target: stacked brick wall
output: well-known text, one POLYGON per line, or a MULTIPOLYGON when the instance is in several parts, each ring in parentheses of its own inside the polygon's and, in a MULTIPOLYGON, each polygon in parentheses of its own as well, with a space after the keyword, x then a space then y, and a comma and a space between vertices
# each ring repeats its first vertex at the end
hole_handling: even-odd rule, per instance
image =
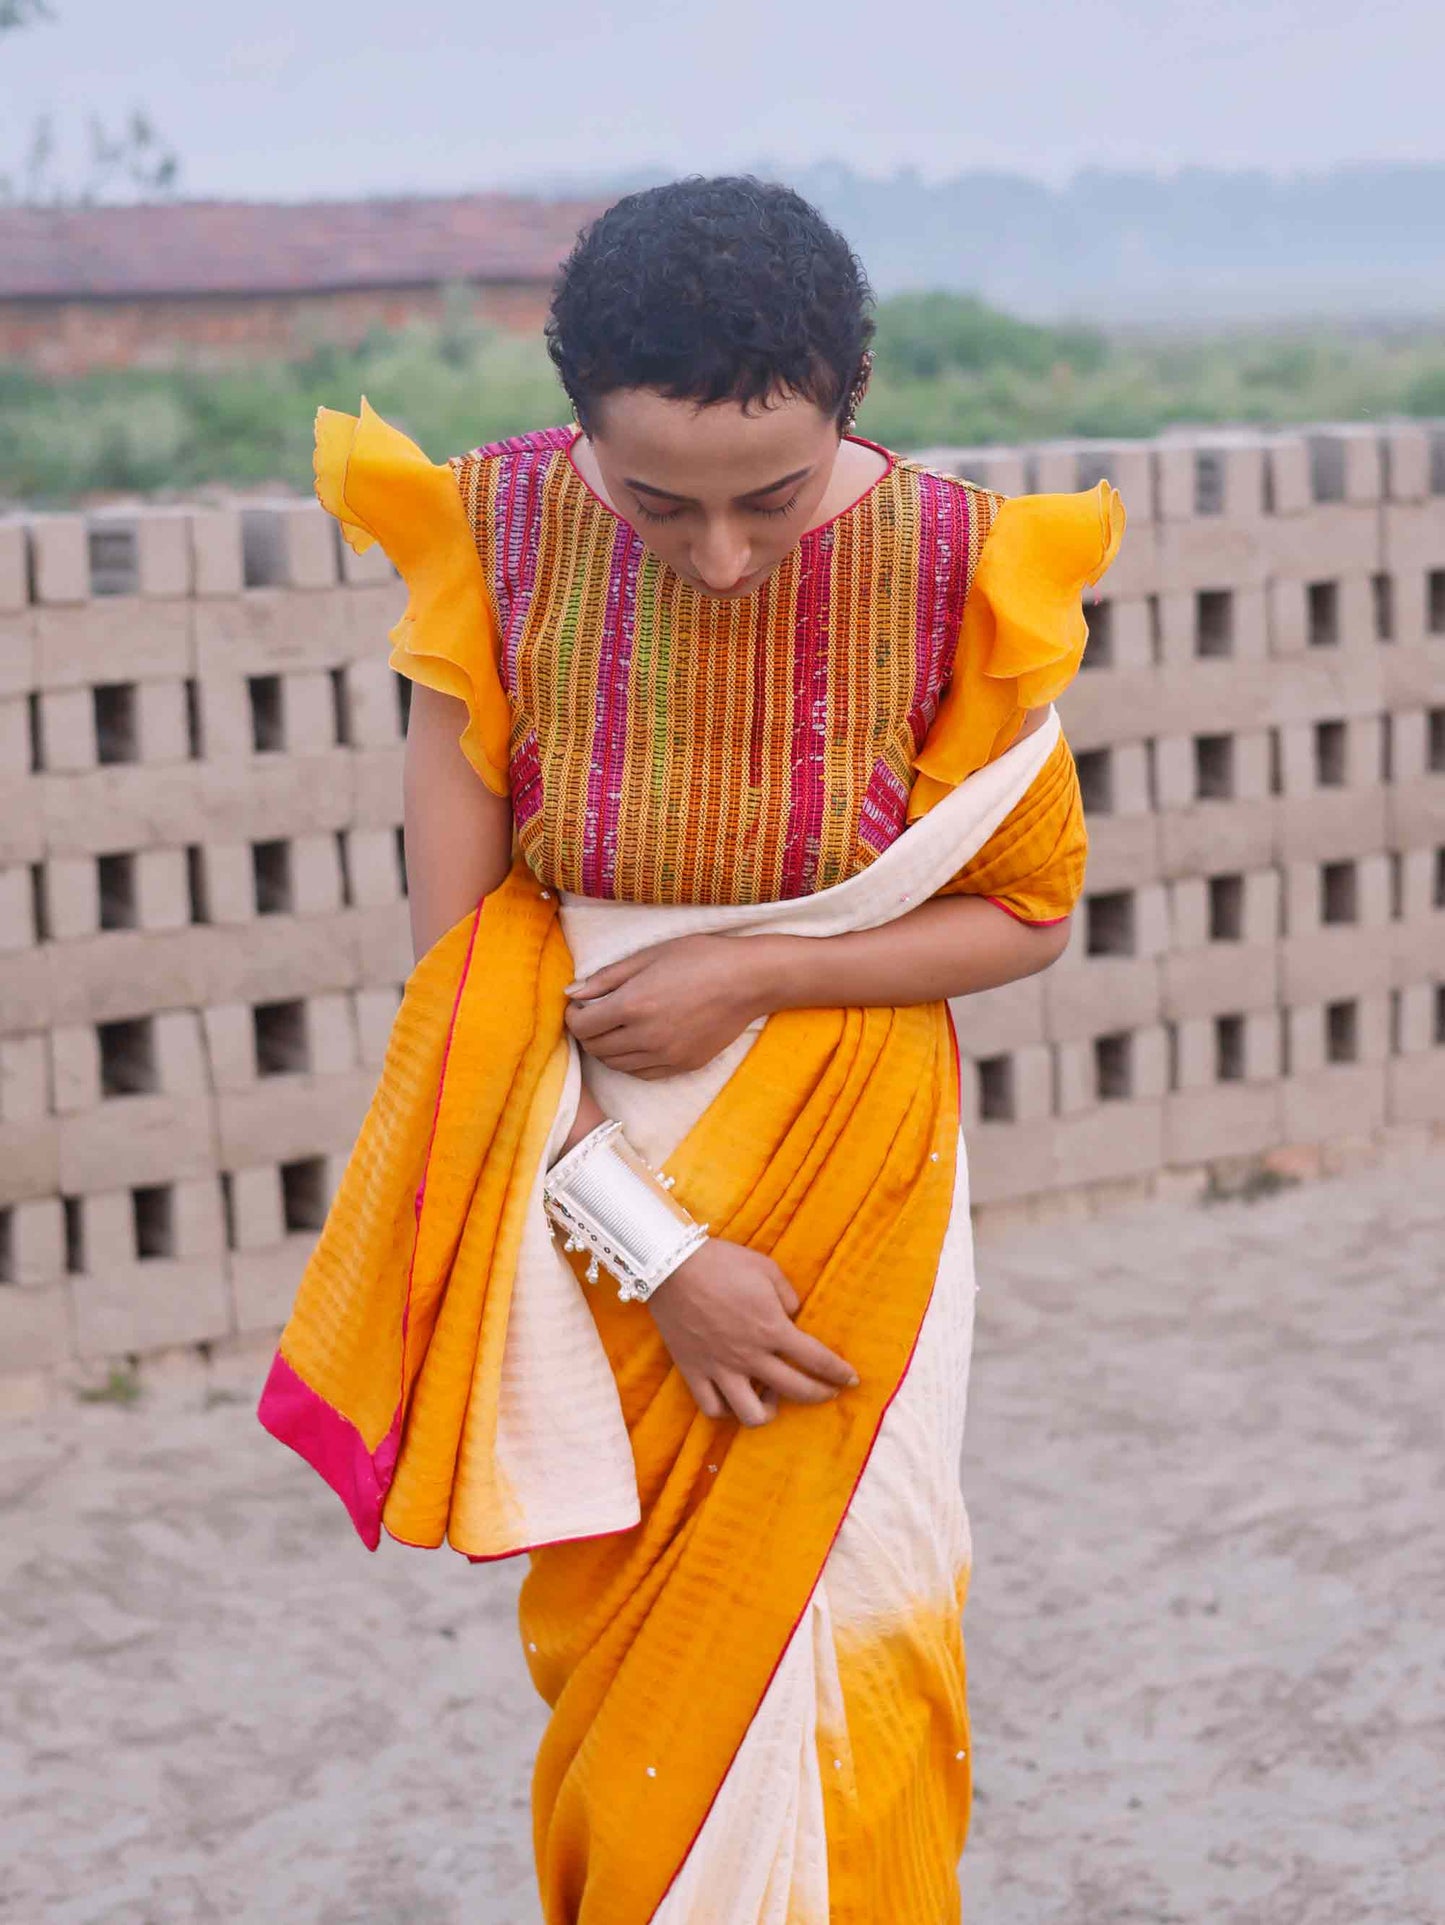
MULTIPOLYGON (((356 347, 372 330, 401 328, 411 322, 440 323, 451 309, 449 295, 441 285, 267 294, 229 294, 0 300, 0 362, 13 361, 48 378, 67 378, 102 368, 161 367, 189 364, 208 367, 306 354, 321 342, 356 347)), ((532 283, 484 283, 471 289, 470 310, 477 319, 510 332, 536 336, 544 325, 550 297, 550 281, 540 278, 532 283)))
MULTIPOLYGON (((0 1373, 43 1374, 276 1330, 373 1086, 410 956, 399 821, 405 690, 385 665, 385 638, 401 597, 384 559, 351 557, 310 502, 14 518, 0 524, 0 1373)), ((1202 1168, 1299 1144, 1438 1129, 1445 1120, 1445 430, 1406 428, 931 454, 1004 491, 1082 487, 1107 472, 1126 494, 1132 525, 1121 559, 1091 606, 1087 666, 1063 703, 1092 818, 1088 892, 1069 953, 1051 972, 958 1005, 975 1199, 985 1204, 1202 1168)))

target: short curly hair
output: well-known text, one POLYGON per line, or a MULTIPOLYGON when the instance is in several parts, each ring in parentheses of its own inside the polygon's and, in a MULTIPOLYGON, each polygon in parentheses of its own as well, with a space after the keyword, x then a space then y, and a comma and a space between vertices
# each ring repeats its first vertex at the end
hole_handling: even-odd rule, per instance
POLYGON ((625 196, 582 231, 558 278, 546 327, 547 348, 580 421, 588 427, 596 404, 611 392, 640 387, 704 405, 726 400, 761 405, 780 390, 802 395, 842 422, 873 331, 873 295, 862 266, 845 239, 796 191, 749 177, 690 178, 625 196))

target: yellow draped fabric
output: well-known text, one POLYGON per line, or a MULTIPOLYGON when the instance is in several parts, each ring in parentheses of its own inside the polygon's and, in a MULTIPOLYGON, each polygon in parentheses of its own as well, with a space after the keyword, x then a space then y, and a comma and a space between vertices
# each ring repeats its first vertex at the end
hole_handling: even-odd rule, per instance
POLYGON ((1083 890, 1087 848, 1087 835, 1074 758, 1062 734, 1032 786, 981 851, 939 893, 943 895, 966 894, 983 895, 1021 921, 1045 926, 1070 916, 1083 890))
POLYGON ((418 447, 361 400, 359 418, 324 408, 317 411, 314 466, 318 499, 337 520, 350 547, 362 554, 380 540, 410 591, 406 613, 392 632, 391 667, 466 704, 469 721, 460 742, 472 765, 495 793, 506 794, 510 722, 507 700, 499 674, 497 621, 451 468, 431 462, 418 447))
MULTIPOLYGON (((554 1710, 537 1767, 534 1805, 539 1866, 548 1925, 643 1925, 678 1870, 810 1595, 914 1343, 929 1298, 952 1195, 958 1120, 955 1055, 945 1010, 801 1010, 776 1017, 668 1165, 679 1197, 718 1234, 774 1255, 805 1302, 798 1323, 854 1362, 861 1386, 824 1408, 785 1407, 771 1426, 753 1433, 699 1414, 649 1319, 601 1291, 587 1294, 615 1374, 635 1458, 644 1521, 636 1530, 535 1549, 521 1613, 535 1680, 554 1710)), ((281 1341, 277 1369, 302 1382, 374 1462, 384 1525, 407 1542, 469 1550, 490 1543, 511 1499, 488 1455, 497 1424, 518 1203, 528 1194, 560 1082, 558 1048, 569 963, 552 900, 520 866, 501 889, 427 952, 408 983, 379 1086, 281 1341)), ((933 1925, 951 1880, 965 1817, 950 1782, 909 1768, 902 1783, 874 1778, 868 1793, 915 1837, 947 1839, 943 1852, 906 1854, 894 1918, 933 1925)), ((873 1920, 866 1891, 849 1902, 847 1860, 838 1864, 835 1919, 873 1920)), ((959 1704, 956 1725, 938 1727, 939 1752, 966 1736, 959 1704)))

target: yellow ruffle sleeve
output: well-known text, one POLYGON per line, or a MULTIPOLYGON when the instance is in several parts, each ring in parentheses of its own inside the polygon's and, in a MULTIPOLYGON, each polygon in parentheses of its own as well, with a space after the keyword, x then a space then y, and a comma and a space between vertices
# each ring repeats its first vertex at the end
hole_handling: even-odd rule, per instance
POLYGON ((359 554, 379 542, 402 576, 409 594, 405 615, 391 631, 390 665, 405 676, 464 702, 469 715, 459 745, 486 785, 499 795, 508 793, 509 706, 499 671, 500 631, 478 552, 451 469, 430 461, 418 446, 375 412, 363 397, 358 417, 322 407, 316 417, 314 468, 317 498, 338 523, 349 546, 359 554))
POLYGON ((1082 591, 1099 580, 1115 558, 1125 527, 1125 512, 1117 491, 1105 481, 1095 489, 1074 493, 1014 497, 1003 501, 984 543, 965 605, 952 679, 929 734, 915 757, 915 780, 909 807, 910 820, 921 816, 949 790, 1012 744, 1029 711, 1054 701, 1077 673, 1088 634, 1081 602, 1082 591))

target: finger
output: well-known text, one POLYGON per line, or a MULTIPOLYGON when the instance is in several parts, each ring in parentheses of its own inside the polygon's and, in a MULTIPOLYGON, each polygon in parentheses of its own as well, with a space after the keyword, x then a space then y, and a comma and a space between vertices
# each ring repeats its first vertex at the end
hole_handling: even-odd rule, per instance
POLYGON ((808 1404, 819 1404, 833 1400, 838 1394, 838 1387, 805 1374, 775 1355, 757 1367, 756 1376, 772 1392, 793 1402, 808 1404))
POLYGON ((727 1415, 727 1405, 713 1382, 709 1378, 682 1373, 700 1413, 711 1419, 721 1419, 727 1415))
POLYGON ((760 1427, 771 1421, 776 1412, 763 1402, 747 1378, 737 1373, 719 1373, 714 1381, 739 1421, 746 1427, 753 1428, 760 1427))
POLYGON ((848 1362, 817 1339, 789 1324, 778 1336, 774 1344, 775 1353, 786 1361, 822 1381, 840 1388, 855 1387, 859 1380, 857 1374, 848 1362))
POLYGON ((611 1004, 606 997, 594 1003, 573 1004, 566 1010, 565 1021, 572 1034, 583 1041, 624 1028, 626 1020, 625 1011, 611 1004))
POLYGON ((791 1318, 795 1316, 801 1307, 801 1301, 788 1279, 780 1270, 775 1270, 772 1280, 779 1301, 786 1314, 791 1318))
POLYGON ((570 997, 581 1000, 593 999, 609 993, 627 982, 645 966, 649 959, 649 950, 644 950, 595 972, 568 985, 565 993, 570 997))

